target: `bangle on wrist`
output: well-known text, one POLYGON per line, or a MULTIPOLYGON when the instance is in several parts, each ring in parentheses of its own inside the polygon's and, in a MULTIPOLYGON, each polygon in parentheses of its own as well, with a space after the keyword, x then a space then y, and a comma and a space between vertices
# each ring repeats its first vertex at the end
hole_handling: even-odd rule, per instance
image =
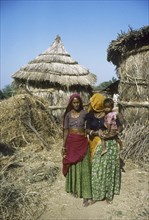
POLYGON ((92 135, 93 131, 92 129, 89 134, 90 135, 92 135))
POLYGON ((97 132, 96 130, 95 135, 98 135, 98 131, 97 132))

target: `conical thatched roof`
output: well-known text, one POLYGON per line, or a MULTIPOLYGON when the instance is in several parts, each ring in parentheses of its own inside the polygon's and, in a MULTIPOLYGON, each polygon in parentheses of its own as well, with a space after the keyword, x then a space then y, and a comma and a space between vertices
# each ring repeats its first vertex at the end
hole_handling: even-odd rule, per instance
POLYGON ((57 83, 63 86, 67 85, 67 87, 73 85, 92 86, 96 81, 96 76, 93 74, 89 72, 89 70, 84 67, 80 65, 74 60, 71 57, 66 51, 60 37, 58 35, 50 48, 49 48, 44 52, 38 56, 33 60, 14 74, 11 76, 16 80, 17 80, 25 82, 30 82, 28 81, 35 82, 40 82, 44 83, 45 82, 49 84, 53 84, 57 83))

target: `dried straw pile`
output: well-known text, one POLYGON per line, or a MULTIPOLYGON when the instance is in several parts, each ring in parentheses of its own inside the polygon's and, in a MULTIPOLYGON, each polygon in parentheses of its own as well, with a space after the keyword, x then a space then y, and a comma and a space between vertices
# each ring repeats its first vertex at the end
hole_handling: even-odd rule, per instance
POLYGON ((0 179, 1 177, 0 186, 1 190, 0 191, 0 219, 5 220, 11 219, 16 220, 31 220, 36 219, 40 216, 44 209, 44 205, 41 202, 41 195, 38 193, 34 191, 28 191, 23 183, 19 184, 11 173, 10 171, 8 175, 8 173, 3 173, 5 174, 0 173, 0 179))
POLYGON ((45 203, 44 203, 47 193, 60 171, 60 167, 57 163, 57 158, 60 153, 59 149, 62 144, 59 139, 61 138, 61 132, 60 127, 55 123, 53 118, 49 113, 47 109, 47 102, 41 99, 28 95, 17 95, 6 100, 0 102, 0 112, 1 110, 0 119, 1 126, 0 159, 0 219, 6 220, 10 219, 19 220, 29 220, 38 219, 45 209, 45 203))
POLYGON ((136 123, 131 124, 127 124, 123 131, 121 135, 121 138, 123 142, 123 146, 124 148, 122 152, 121 153, 122 159, 123 157, 125 161, 126 160, 130 157, 133 161, 147 169, 149 168, 149 137, 148 124, 141 125, 139 121, 134 122, 136 123))
POLYGON ((0 112, 1 110, 0 119, 0 123, 1 125, 0 130, 1 138, 1 142, 6 144, 14 148, 23 147, 30 143, 38 144, 38 146, 50 148, 50 143, 52 142, 52 138, 55 134, 55 124, 52 117, 47 110, 48 108, 47 103, 40 98, 35 98, 29 95, 17 95, 6 100, 0 102, 0 112))
MULTIPOLYGON (((47 150, 37 151, 36 145, 31 144, 30 146, 28 145, 27 147, 18 149, 14 156, 10 157, 5 165, 0 162, 0 219, 6 220, 10 219, 17 220, 33 220, 38 219, 45 209, 45 204, 46 202, 45 197, 48 196, 50 188, 60 171, 58 166, 53 162, 52 163, 52 158, 51 153, 47 152, 47 150)), ((5 157, 5 161, 6 159, 9 157, 5 157)))

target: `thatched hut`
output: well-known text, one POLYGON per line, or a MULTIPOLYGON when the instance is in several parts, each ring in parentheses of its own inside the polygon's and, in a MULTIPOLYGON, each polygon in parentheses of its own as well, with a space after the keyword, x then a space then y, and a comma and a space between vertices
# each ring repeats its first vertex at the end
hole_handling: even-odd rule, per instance
POLYGON ((56 115, 61 113, 62 109, 64 109, 67 103, 68 98, 71 94, 75 92, 79 93, 83 99, 83 103, 88 103, 90 95, 92 94, 92 87, 96 81, 96 76, 88 71, 89 70, 84 67, 80 65, 73 59, 71 57, 66 51, 60 37, 57 36, 51 47, 41 54, 34 59, 25 66, 15 73, 12 76, 16 85, 19 85, 19 88, 23 86, 24 87, 33 94, 48 99, 51 109, 58 109, 53 112, 57 112, 56 115))
POLYGON ((120 97, 120 104, 122 107, 123 114, 126 121, 130 123, 136 122, 138 119, 142 124, 147 122, 149 118, 149 25, 144 27, 138 30, 134 30, 130 29, 127 33, 122 33, 118 35, 117 39, 112 41, 109 46, 107 52, 107 60, 112 62, 116 67, 118 77, 120 81, 118 88, 120 97))

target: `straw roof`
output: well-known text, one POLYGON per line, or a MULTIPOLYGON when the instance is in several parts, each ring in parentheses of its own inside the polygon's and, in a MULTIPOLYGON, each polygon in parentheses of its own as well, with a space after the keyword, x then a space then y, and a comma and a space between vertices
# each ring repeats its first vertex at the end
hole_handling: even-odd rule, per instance
POLYGON ((134 30, 131 28, 130 27, 127 33, 123 32, 120 33, 122 34, 118 34, 118 36, 116 40, 112 40, 107 50, 107 59, 110 63, 110 61, 115 65, 119 66, 122 61, 127 57, 132 54, 135 54, 142 51, 146 51, 149 50, 149 26, 144 26, 146 27, 143 27, 138 30, 134 30))
POLYGON ((11 76, 16 80, 26 82, 32 81, 37 83, 38 82, 43 83, 45 82, 49 84, 53 84, 57 83, 63 86, 67 85, 67 87, 72 85, 91 86, 96 82, 96 76, 93 74, 89 72, 89 70, 84 67, 80 65, 74 60, 71 57, 66 51, 62 42, 60 36, 57 36, 54 41, 50 48, 49 48, 44 52, 38 56, 33 60, 23 67, 18 71, 11 76))

